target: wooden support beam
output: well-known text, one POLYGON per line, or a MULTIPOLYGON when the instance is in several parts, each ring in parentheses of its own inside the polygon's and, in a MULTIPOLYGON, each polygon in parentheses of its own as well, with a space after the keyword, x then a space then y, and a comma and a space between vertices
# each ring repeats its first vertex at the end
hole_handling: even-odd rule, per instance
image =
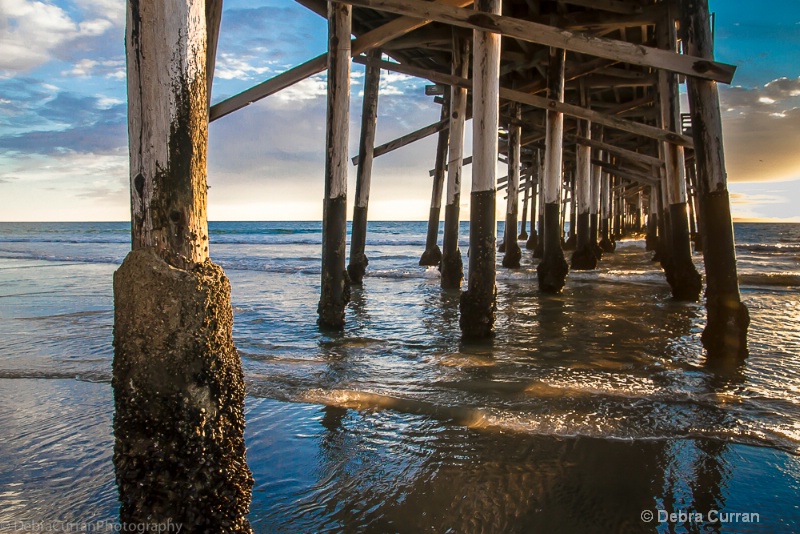
MULTIPOLYGON (((693 141, 691 137, 675 132, 624 119, 571 104, 501 87, 500 92, 500 97, 506 100, 526 104, 540 109, 555 110, 570 116, 591 121, 593 123, 635 134, 641 136, 689 147, 693 146, 693 141)), ((424 78, 434 82, 467 88, 471 88, 471 80, 436 71, 382 60, 378 62, 382 68, 424 78)), ((376 63, 371 60, 359 60, 360 63, 369 64, 376 63)))
MULTIPOLYGON (((371 184, 375 132, 377 123, 378 101, 380 78, 380 69, 376 67, 368 67, 365 74, 364 91, 362 106, 362 121, 359 144, 360 163, 357 170, 356 187, 351 236, 350 258, 347 271, 352 283, 361 284, 369 261, 365 253, 366 241, 368 206, 371 184)), ((380 49, 369 50, 370 57, 380 58, 381 53, 380 49)))
POLYGON ((350 296, 349 280, 345 267, 346 253, 347 158, 349 131, 350 80, 351 33, 352 9, 349 5, 330 2, 328 6, 328 54, 326 54, 328 69, 325 168, 325 192, 323 209, 321 287, 318 310, 320 327, 342 330, 345 322, 345 308, 350 296))
MULTIPOLYGON (((662 148, 665 161, 665 179, 662 185, 666 193, 668 203, 664 209, 669 211, 668 221, 669 225, 668 261, 663 262, 665 273, 675 299, 694 302, 699 298, 702 290, 702 280, 692 260, 692 248, 688 222, 684 149, 669 143, 663 143, 662 148)), ((672 129, 681 129, 678 81, 675 74, 661 70, 658 74, 658 91, 660 103, 660 113, 659 122, 662 127, 672 129)), ((656 28, 656 39, 659 47, 671 51, 677 50, 677 39, 674 14, 667 10, 656 28)))
POLYGON ((731 83, 736 68, 734 66, 627 42, 601 38, 506 16, 481 13, 475 13, 471 10, 420 0, 340 0, 349 4, 398 14, 426 19, 471 29, 496 33, 519 40, 637 65, 667 70, 690 76, 708 79, 723 83, 731 83))
POLYGON ((215 69, 217 47, 219 36, 219 32, 222 16, 223 0, 207 0, 205 5, 207 30, 206 63, 207 91, 207 99, 209 107, 211 101, 213 80, 215 69))
POLYGON ((561 244, 562 235, 564 226, 561 222, 562 206, 563 158, 563 145, 564 117, 559 105, 563 103, 565 84, 564 78, 566 53, 564 49, 551 48, 547 74, 548 91, 546 96, 555 104, 546 108, 546 133, 543 180, 541 180, 544 203, 543 259, 537 267, 539 290, 550 293, 560 293, 563 289, 568 271, 568 267, 561 244))
POLYGON ((518 199, 519 193, 521 169, 521 125, 521 104, 513 103, 510 110, 515 122, 508 126, 508 169, 507 190, 508 188, 504 238, 503 237, 504 254, 502 265, 507 268, 520 268, 521 252, 517 239, 518 199))
MULTIPOLYGON (((748 308, 740 301, 734 237, 723 145, 722 123, 717 84, 688 78, 687 83, 692 123, 692 133, 696 141, 695 153, 700 204, 700 222, 707 287, 706 291, 708 320, 702 339, 711 362, 726 362, 730 370, 736 369, 747 353, 747 332, 750 320, 748 308)), ((714 46, 707 0, 682 0, 680 4, 684 47, 688 52, 710 60, 714 57, 714 46)))
MULTIPOLYGON (((473 74, 474 80, 472 104, 473 108, 473 163, 471 197, 469 242, 470 246, 468 288, 460 297, 460 325, 463 338, 487 338, 494 335, 494 328, 496 304, 496 274, 495 270, 496 248, 496 221, 495 217, 496 199, 496 171, 498 155, 499 90, 500 49, 501 37, 498 33, 485 30, 479 27, 473 33, 473 74)), ((474 17, 498 16, 501 11, 501 0, 476 0, 474 17)))
POLYGON ((641 12, 634 14, 614 14, 596 9, 579 12, 539 15, 531 16, 529 20, 543 24, 569 30, 590 32, 595 35, 602 35, 625 28, 654 24, 658 19, 663 10, 660 4, 642 7, 641 12))
POLYGON ((597 165, 604 170, 613 175, 633 181, 637 183, 643 183, 646 185, 658 185, 659 181, 659 178, 646 175, 634 170, 616 165, 594 158, 591 161, 593 165, 597 165))
POLYGON ((650 138, 684 146, 694 146, 691 138, 682 134, 623 119, 615 116, 602 113, 575 105, 557 101, 534 95, 530 95, 509 89, 501 88, 501 97, 510 100, 530 105, 542 109, 555 110, 570 116, 591 121, 592 123, 650 138))
MULTIPOLYGON (((465 122, 467 111, 467 89, 456 86, 451 86, 450 134, 447 170, 447 190, 441 268, 441 286, 446 289, 460 289, 464 278, 463 262, 458 244, 460 213, 461 180, 462 176, 465 122)), ((451 68, 453 75, 464 77, 468 76, 470 61, 470 41, 454 29, 451 33, 453 54, 451 68)))
POLYGON ((245 459, 244 422, 245 385, 241 362, 233 342, 230 285, 222 269, 210 261, 207 216, 208 97, 214 60, 205 53, 216 27, 212 13, 210 27, 206 22, 206 3, 190 0, 164 2, 126 1, 125 53, 127 69, 129 164, 132 250, 113 275, 114 310, 112 384, 115 405, 113 459, 118 494, 120 524, 132 530, 172 525, 189 532, 224 532, 240 534, 253 532, 247 518, 253 480, 245 459))
POLYGON ((617 146, 609 143, 567 133, 564 137, 569 141, 581 145, 585 145, 595 149, 606 151, 630 160, 636 162, 652 167, 663 167, 664 163, 661 159, 623 148, 617 146))
POLYGON ((562 3, 572 5, 622 14, 637 14, 642 12, 642 7, 638 5, 627 2, 616 0, 562 0, 562 3))
MULTIPOLYGON (((448 152, 449 138, 449 128, 439 130, 437 142, 432 190, 425 249, 419 261, 419 266, 437 266, 441 263, 442 254, 438 244, 438 239, 441 204, 446 168, 446 160, 448 152)), ((447 93, 443 99, 440 112, 441 122, 447 122, 449 126, 451 95, 447 93)))
MULTIPOLYGON (((374 152, 373 157, 377 157, 393 151, 434 134, 440 132, 449 128, 449 118, 445 118, 437 122, 378 146, 374 148, 374 152)), ((359 164, 359 156, 354 156, 351 160, 354 166, 359 164)))
MULTIPOLYGON (((209 120, 214 121, 244 107, 323 71, 327 68, 327 52, 242 92, 212 106, 209 115, 209 120)), ((354 56, 359 55, 373 48, 379 47, 395 38, 406 34, 430 23, 432 19, 402 16, 362 35, 352 41, 350 53, 354 56)), ((473 0, 440 0, 444 3, 456 6, 469 6, 473 0)))

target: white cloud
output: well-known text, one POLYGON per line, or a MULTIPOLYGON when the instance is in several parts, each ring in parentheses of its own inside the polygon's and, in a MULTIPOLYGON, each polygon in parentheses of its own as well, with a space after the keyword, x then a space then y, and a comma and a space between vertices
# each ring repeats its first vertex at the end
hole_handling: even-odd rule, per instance
POLYGON ((73 0, 85 13, 102 13, 104 17, 111 21, 114 25, 121 28, 124 27, 126 14, 126 0, 73 0))
POLYGON ((274 96, 274 99, 284 104, 315 100, 319 98, 325 98, 327 95, 327 73, 322 73, 303 80, 281 91, 274 96))
POLYGON ((101 76, 117 80, 124 80, 126 77, 125 62, 123 58, 103 61, 84 58, 75 63, 72 69, 66 71, 62 71, 62 75, 80 77, 101 76))
POLYGON ((271 65, 257 65, 255 62, 259 59, 252 56, 239 57, 229 53, 220 53, 216 60, 214 76, 221 79, 230 80, 236 79, 243 80, 254 79, 256 74, 260 78, 264 78, 266 74, 270 74, 274 72, 271 65))
POLYGON ((110 20, 103 18, 94 18, 78 22, 74 20, 60 7, 45 2, 26 0, 0 0, 0 42, 0 72, 13 73, 27 72, 51 60, 55 52, 76 39, 100 36, 115 26, 110 20))

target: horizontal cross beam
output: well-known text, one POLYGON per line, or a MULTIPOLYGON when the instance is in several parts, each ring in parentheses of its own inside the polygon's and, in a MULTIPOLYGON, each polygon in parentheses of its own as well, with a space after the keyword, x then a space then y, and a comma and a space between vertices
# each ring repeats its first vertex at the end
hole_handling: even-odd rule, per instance
MULTIPOLYGON (((308 61, 212 106, 209 111, 209 121, 216 120, 268 96, 284 89, 323 71, 327 68, 327 52, 308 61)), ((417 17, 399 17, 354 39, 351 44, 351 55, 355 56, 382 45, 397 37, 401 36, 430 23, 432 19, 421 19, 417 17)), ((442 0, 457 6, 467 6, 472 4, 473 0, 442 0)))
POLYGON ((336 0, 342 3, 419 18, 472 29, 496 33, 519 40, 627 63, 660 69, 728 84, 732 81, 736 67, 718 62, 624 41, 602 38, 502 15, 495 15, 423 0, 336 0))
MULTIPOLYGON (((692 147, 694 142, 690 137, 674 132, 609 115, 578 106, 514 90, 500 87, 500 98, 521 103, 538 108, 558 111, 567 115, 591 121, 595 124, 599 124, 638 135, 683 146, 692 147)), ((472 84, 471 80, 431 70, 380 60, 362 60, 358 58, 357 62, 379 66, 385 69, 427 79, 434 82, 463 87, 471 89, 472 84)))

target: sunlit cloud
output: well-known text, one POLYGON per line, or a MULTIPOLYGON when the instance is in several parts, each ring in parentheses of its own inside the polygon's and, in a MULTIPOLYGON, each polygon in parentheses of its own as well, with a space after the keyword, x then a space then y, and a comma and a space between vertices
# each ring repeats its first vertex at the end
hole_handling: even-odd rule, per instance
POLYGON ((756 88, 734 87, 723 87, 720 91, 721 106, 723 110, 723 130, 728 175, 730 181, 764 181, 787 180, 800 178, 800 161, 796 156, 796 148, 800 143, 800 78, 793 79, 782 77, 756 88))
POLYGON ((71 69, 61 72, 65 76, 85 77, 100 76, 124 81, 126 77, 125 62, 124 58, 108 60, 97 60, 85 58, 77 61, 71 69))
POLYGON ((215 78, 219 78, 227 80, 237 79, 242 80, 251 80, 256 78, 263 79, 267 74, 272 75, 274 71, 272 67, 268 64, 259 64, 264 62, 263 60, 253 56, 238 56, 228 53, 222 53, 217 57, 214 74, 215 78))
POLYGON ((3 16, 0 20, 0 73, 7 75, 28 72, 50 61, 58 51, 77 39, 100 36, 113 28, 114 23, 106 18, 93 18, 82 21, 75 21, 60 7, 44 2, 25 0, 0 0, 0 12, 3 16))

